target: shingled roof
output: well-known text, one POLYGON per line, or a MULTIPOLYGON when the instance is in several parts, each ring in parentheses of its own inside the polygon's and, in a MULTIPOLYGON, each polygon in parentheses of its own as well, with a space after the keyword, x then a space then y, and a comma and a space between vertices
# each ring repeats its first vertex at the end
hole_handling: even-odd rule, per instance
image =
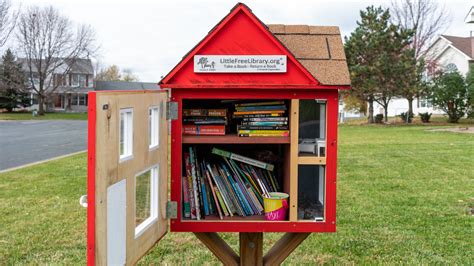
POLYGON ((468 56, 472 59, 474 59, 474 37, 463 37, 444 35, 440 35, 449 41, 455 47, 463 53, 468 56))
POLYGON ((339 28, 335 26, 319 26, 297 25, 269 24, 268 28, 288 49, 303 66, 321 83, 325 85, 350 85, 350 78, 339 28))

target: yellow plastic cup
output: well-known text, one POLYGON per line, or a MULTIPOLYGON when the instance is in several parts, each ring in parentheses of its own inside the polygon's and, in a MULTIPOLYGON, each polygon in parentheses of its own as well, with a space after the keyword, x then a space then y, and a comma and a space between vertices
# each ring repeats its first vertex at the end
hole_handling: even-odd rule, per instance
POLYGON ((285 193, 279 192, 270 192, 269 195, 271 197, 264 197, 264 208, 265 216, 266 220, 278 221, 279 220, 285 220, 287 216, 288 205, 288 201, 289 195, 285 193))

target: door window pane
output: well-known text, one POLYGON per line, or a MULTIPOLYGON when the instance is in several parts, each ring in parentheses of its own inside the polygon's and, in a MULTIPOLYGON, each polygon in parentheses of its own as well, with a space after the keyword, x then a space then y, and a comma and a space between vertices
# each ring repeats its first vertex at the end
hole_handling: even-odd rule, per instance
POLYGON ((140 174, 135 177, 135 236, 137 237, 145 230, 155 221, 158 216, 158 185, 159 187, 158 178, 158 166, 156 166, 140 174))
POLYGON ((298 165, 298 220, 307 220, 322 221, 324 217, 325 189, 325 166, 315 165, 298 165))
POLYGON ((317 100, 311 99, 309 100, 299 100, 299 131, 298 135, 299 143, 299 155, 307 155, 324 157, 326 148, 326 100, 317 100))
POLYGON ((120 110, 119 131, 119 147, 120 161, 128 159, 132 156, 133 144, 133 109, 129 108, 120 110))

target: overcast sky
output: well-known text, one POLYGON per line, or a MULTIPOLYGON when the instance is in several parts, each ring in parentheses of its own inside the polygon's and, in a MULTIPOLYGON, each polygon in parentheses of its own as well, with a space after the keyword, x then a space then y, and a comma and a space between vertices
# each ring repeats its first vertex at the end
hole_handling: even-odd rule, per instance
MULTIPOLYGON (((115 64, 124 69, 128 69, 139 76, 140 81, 153 82, 159 81, 161 76, 167 74, 191 48, 207 34, 210 29, 222 19, 238 1, 166 1, 80 0, 13 0, 14 4, 23 8, 32 5, 52 5, 59 9, 62 14, 68 16, 73 22, 89 24, 95 29, 98 43, 101 47, 99 61, 101 65, 105 66, 115 64)), ((253 0, 244 1, 265 24, 292 24, 335 25, 340 27, 343 35, 348 35, 356 26, 356 22, 359 18, 359 11, 370 4, 388 6, 391 1, 360 1, 355 0, 349 1, 332 0, 328 1, 302 1, 253 0)), ((445 6, 452 19, 451 26, 443 33, 449 35, 468 36, 473 27, 464 23, 464 19, 472 4, 471 0, 457 0, 451 1, 439 0, 440 4, 445 6)))

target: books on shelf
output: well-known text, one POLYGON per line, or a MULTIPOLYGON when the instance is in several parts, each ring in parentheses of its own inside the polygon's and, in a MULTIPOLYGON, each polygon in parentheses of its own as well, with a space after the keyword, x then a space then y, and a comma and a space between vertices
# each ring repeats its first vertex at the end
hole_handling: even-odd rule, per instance
POLYGON ((225 135, 225 125, 183 125, 183 134, 186 135, 225 135))
POLYGON ((183 213, 185 218, 196 219, 206 219, 207 216, 216 216, 222 219, 227 216, 241 216, 262 215, 264 210, 263 207, 263 196, 271 192, 279 191, 281 188, 273 170, 274 166, 272 164, 260 161, 220 149, 214 148, 210 151, 204 153, 197 151, 197 147, 190 147, 188 152, 184 153, 184 163, 186 176, 183 177, 183 213), (190 215, 187 216, 187 203, 189 203, 190 215))
POLYGON ((184 109, 183 111, 183 115, 184 117, 191 116, 195 116, 214 117, 226 117, 227 115, 227 109, 184 109))
POLYGON ((285 101, 263 101, 259 102, 245 103, 235 104, 235 111, 232 116, 238 120, 237 131, 238 136, 243 137, 284 137, 289 136, 289 130, 287 110, 287 106, 285 105, 285 101))

